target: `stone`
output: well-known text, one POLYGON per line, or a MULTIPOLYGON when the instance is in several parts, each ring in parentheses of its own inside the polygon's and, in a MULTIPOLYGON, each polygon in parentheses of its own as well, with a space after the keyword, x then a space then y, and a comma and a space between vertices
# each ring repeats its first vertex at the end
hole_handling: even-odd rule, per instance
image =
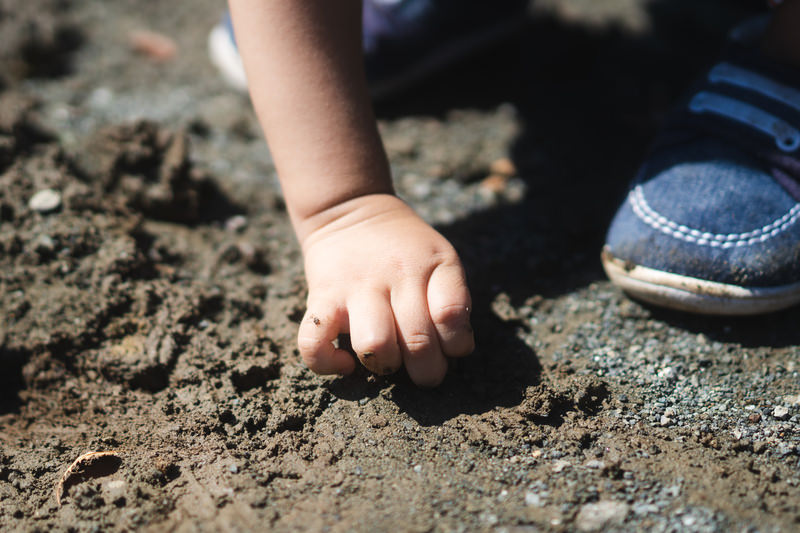
POLYGON ((31 209, 40 213, 49 213, 58 210, 61 206, 62 199, 61 197, 61 193, 53 189, 43 189, 34 194, 29 200, 28 205, 31 209))
POLYGON ((248 226, 248 221, 246 217, 242 215, 235 215, 225 220, 225 229, 230 232, 237 233, 242 232, 248 226))
POLYGON ((623 502, 609 501, 599 501, 601 502, 587 504, 583 505, 576 516, 575 525, 579 531, 588 532, 597 531, 602 529, 621 525, 627 516, 629 511, 629 505, 623 502))
POLYGON ((480 187, 484 190, 494 194, 501 194, 506 189, 509 179, 507 175, 501 174, 490 174, 480 182, 480 187))
POLYGON ((102 493, 106 501, 108 501, 119 507, 123 506, 126 502, 127 490, 127 482, 121 479, 113 479, 106 482, 102 485, 102 493))
POLYGON ((509 177, 515 176, 517 174, 517 170, 514 164, 510 158, 504 157, 492 162, 489 169, 491 174, 499 175, 509 177))
POLYGON ((54 240, 49 235, 43 234, 38 236, 34 242, 34 250, 38 253, 43 255, 47 255, 52 253, 55 249, 56 245, 54 240))
POLYGON ((544 503, 540 495, 534 492, 527 492, 525 496, 525 504, 529 506, 542 507, 544 503))
POLYGON ((565 469, 571 466, 569 462, 562 459, 558 459, 552 463, 552 471, 555 473, 560 473, 565 469))
POLYGON ((776 406, 771 413, 773 417, 779 420, 786 420, 789 416, 789 408, 782 406, 776 406))

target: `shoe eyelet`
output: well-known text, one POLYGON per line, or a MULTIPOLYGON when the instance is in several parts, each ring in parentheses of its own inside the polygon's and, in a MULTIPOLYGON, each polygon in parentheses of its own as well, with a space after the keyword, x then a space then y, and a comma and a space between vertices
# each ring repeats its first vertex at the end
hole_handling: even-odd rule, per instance
POLYGON ((789 137, 784 137, 778 140, 777 142, 780 149, 787 152, 791 152, 797 150, 800 146, 800 136, 793 136, 789 137))

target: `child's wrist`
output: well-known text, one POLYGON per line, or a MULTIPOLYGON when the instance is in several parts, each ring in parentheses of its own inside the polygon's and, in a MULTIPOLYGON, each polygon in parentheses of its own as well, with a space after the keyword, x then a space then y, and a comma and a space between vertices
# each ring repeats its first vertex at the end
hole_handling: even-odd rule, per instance
POLYGON ((302 217, 292 216, 293 226, 301 247, 304 251, 319 235, 327 230, 333 230, 339 226, 344 226, 354 224, 375 218, 386 212, 405 204, 400 199, 396 197, 393 190, 389 189, 385 191, 369 192, 348 197, 314 212, 302 217))

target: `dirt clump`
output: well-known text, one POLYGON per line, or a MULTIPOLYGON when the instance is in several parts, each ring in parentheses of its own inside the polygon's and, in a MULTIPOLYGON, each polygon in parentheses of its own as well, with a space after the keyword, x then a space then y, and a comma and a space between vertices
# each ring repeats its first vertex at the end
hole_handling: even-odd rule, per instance
POLYGON ((83 34, 79 26, 70 17, 71 3, 58 0, 49 0, 41 6, 42 2, 18 2, 14 0, 3 0, 0 4, 0 88, 30 77, 52 77, 67 74, 70 70, 70 56, 79 47, 83 40, 83 34))

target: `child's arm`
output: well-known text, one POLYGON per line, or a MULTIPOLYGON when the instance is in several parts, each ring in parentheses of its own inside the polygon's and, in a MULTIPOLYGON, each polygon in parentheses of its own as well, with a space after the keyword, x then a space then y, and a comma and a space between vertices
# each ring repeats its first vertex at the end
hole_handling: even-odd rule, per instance
POLYGON ((443 379, 447 367, 445 356, 464 356, 473 350, 473 337, 469 322, 470 298, 461 264, 452 246, 393 194, 389 169, 371 109, 363 68, 361 51, 360 0, 229 0, 238 44, 246 69, 250 92, 278 171, 292 222, 302 247, 309 290, 308 310, 300 326, 298 345, 304 361, 317 373, 350 373, 354 364, 348 353, 334 349, 332 342, 339 333, 349 332, 354 350, 369 369, 380 374, 393 372, 404 363, 413 382, 433 387, 443 379))

